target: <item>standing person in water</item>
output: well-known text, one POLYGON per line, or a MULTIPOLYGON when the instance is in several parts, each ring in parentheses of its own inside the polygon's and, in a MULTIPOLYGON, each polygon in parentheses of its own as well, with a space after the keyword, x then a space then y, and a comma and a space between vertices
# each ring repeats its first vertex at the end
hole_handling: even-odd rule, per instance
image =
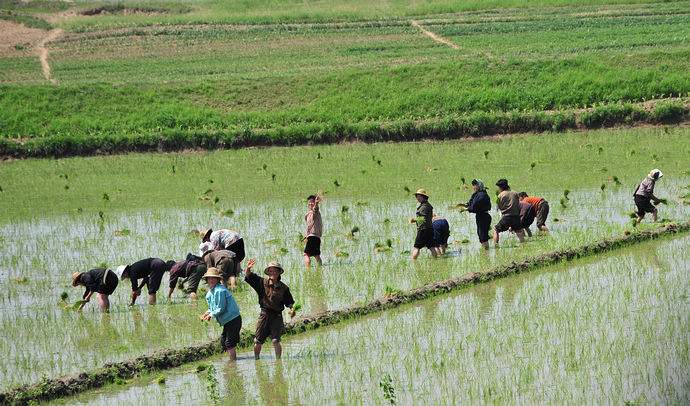
POLYGON ((147 302, 151 305, 156 305, 156 294, 160 287, 163 275, 172 267, 175 261, 170 261, 166 262, 158 258, 147 258, 128 265, 122 265, 117 268, 116 272, 122 280, 129 278, 131 282, 132 289, 130 306, 134 305, 135 301, 141 293, 141 290, 146 284, 149 297, 147 302))
POLYGON ((234 298, 227 288, 220 283, 221 276, 217 268, 209 268, 202 277, 208 283, 209 289, 205 297, 208 305, 208 309, 200 318, 205 321, 215 319, 223 328, 222 334, 220 339, 221 347, 229 356, 232 361, 236 361, 236 348, 240 339, 240 332, 242 325, 242 320, 239 307, 234 298))
POLYGON ((658 169, 653 169, 637 187, 634 193, 634 200, 637 210, 637 216, 635 224, 639 224, 645 216, 646 213, 651 213, 652 215, 653 222, 657 222, 658 218, 658 211, 655 205, 658 205, 662 201, 654 195, 654 190, 656 181, 663 177, 663 173, 658 169))
POLYGON ((484 183, 479 179, 473 179, 471 183, 474 191, 467 203, 459 205, 467 208, 468 213, 474 213, 475 215, 478 239, 480 243, 485 250, 489 250, 489 232, 492 219, 489 213, 491 206, 491 201, 486 190, 484 183))
POLYGON ((501 218, 494 228, 494 245, 498 247, 500 233, 505 231, 512 230, 516 235, 521 243, 524 242, 524 233, 520 219, 520 214, 519 197, 517 193, 512 191, 506 179, 499 179, 496 184, 499 190, 498 201, 498 208, 501 212, 501 218))
POLYGON ((520 192, 519 195, 520 201, 528 203, 532 205, 534 209, 537 229, 542 232, 548 232, 548 228, 547 228, 545 223, 548 217, 550 209, 548 201, 541 197, 532 196, 528 196, 527 192, 520 192))
POLYGON ((439 249, 434 239, 434 234, 432 221, 433 215, 433 208, 429 201, 429 194, 423 189, 418 189, 414 195, 419 204, 416 213, 416 218, 410 219, 410 223, 417 225, 417 233, 411 255, 412 260, 416 260, 420 253, 421 249, 425 247, 429 249, 433 257, 439 255, 439 249))
POLYGON ((448 245, 448 240, 450 235, 449 224, 445 218, 438 216, 435 213, 433 216, 432 226, 434 235, 434 241, 437 246, 439 251, 439 255, 445 255, 448 245))
POLYGON ((317 195, 310 195, 307 199, 308 210, 305 216, 306 228, 306 245, 304 251, 304 263, 307 268, 311 268, 311 256, 315 259, 317 266, 322 266, 321 253, 321 241, 323 229, 322 219, 319 207, 319 203, 321 202, 321 196, 317 195))
POLYGON ((214 250, 227 250, 232 252, 236 255, 234 259, 236 267, 236 272, 238 275, 241 270, 241 263, 245 258, 245 245, 242 236, 236 231, 228 229, 224 229, 214 230, 210 229, 205 232, 201 242, 210 242, 214 245, 214 250))
POLYGON ((290 316, 295 317, 294 301, 288 286, 281 281, 281 276, 284 272, 283 267, 277 262, 270 262, 263 271, 269 278, 262 278, 251 271, 256 261, 250 258, 245 273, 245 281, 257 292, 261 312, 256 327, 254 352, 255 358, 259 359, 263 344, 267 337, 271 338, 274 348, 276 358, 281 358, 282 352, 282 347, 280 342, 284 327, 282 312, 286 307, 290 309, 290 316))
POLYGON ((86 289, 83 295, 84 302, 79 307, 80 311, 89 301, 94 292, 98 293, 99 307, 102 312, 109 312, 110 305, 109 301, 109 297, 115 290, 119 282, 119 278, 112 270, 104 268, 95 268, 85 272, 74 272, 72 275, 72 287, 84 286, 86 289))

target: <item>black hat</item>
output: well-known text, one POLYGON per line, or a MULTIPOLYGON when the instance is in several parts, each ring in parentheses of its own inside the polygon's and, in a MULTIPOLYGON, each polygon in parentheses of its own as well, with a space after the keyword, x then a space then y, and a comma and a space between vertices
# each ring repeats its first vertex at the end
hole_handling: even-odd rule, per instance
POLYGON ((505 189, 509 188, 508 182, 506 179, 502 178, 503 179, 499 179, 496 183, 496 186, 501 187, 499 188, 505 189))

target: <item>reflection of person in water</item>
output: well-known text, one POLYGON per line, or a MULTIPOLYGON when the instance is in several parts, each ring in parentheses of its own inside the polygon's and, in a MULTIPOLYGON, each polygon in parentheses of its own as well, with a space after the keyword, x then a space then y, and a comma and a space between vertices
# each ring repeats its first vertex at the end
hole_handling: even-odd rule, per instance
POLYGON ((224 401, 225 404, 232 405, 242 405, 248 403, 244 386, 244 379, 238 368, 236 363, 228 362, 223 370, 223 376, 225 381, 226 395, 224 401))
POLYGON ((258 381, 259 393, 263 404, 270 405, 289 405, 288 386, 284 377, 281 362, 278 361, 273 364, 275 367, 273 379, 270 379, 266 365, 260 362, 256 363, 256 373, 258 381))
POLYGON ((309 272, 304 275, 306 284, 306 292, 311 292, 307 298, 310 302, 311 312, 316 313, 325 312, 328 308, 326 297, 326 291, 324 287, 322 268, 316 268, 315 272, 309 272))

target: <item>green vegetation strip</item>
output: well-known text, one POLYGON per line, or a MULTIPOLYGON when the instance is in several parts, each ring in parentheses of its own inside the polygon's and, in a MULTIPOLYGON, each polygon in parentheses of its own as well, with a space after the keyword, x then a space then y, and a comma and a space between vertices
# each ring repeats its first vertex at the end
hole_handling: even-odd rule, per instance
POLYGON ((349 123, 312 123, 265 129, 241 128, 207 132, 195 130, 172 129, 151 133, 97 135, 89 136, 68 134, 20 140, 6 138, 0 139, 0 156, 18 158, 80 156, 131 152, 176 151, 187 149, 227 149, 260 146, 288 146, 358 141, 363 142, 407 141, 429 139, 453 139, 517 133, 555 131, 559 132, 571 129, 592 129, 624 125, 649 124, 666 124, 686 122, 690 119, 690 105, 686 99, 673 99, 656 103, 653 108, 647 109, 638 104, 614 104, 604 105, 581 111, 549 112, 477 112, 463 116, 421 120, 402 120, 383 123, 372 121, 349 123))
MULTIPOLYGON (((494 268, 485 272, 476 272, 430 284, 404 292, 396 292, 363 305, 357 305, 339 310, 329 311, 304 317, 286 325, 286 333, 293 335, 321 327, 335 324, 345 320, 397 307, 401 305, 425 299, 469 286, 583 257, 595 255, 645 241, 669 235, 690 231, 690 221, 682 223, 670 223, 652 230, 640 231, 617 237, 602 240, 575 248, 555 251, 494 268)), ((221 352, 217 339, 203 344, 177 349, 161 351, 126 361, 108 364, 94 371, 56 379, 45 379, 38 383, 13 389, 0 395, 0 404, 23 404, 33 401, 48 400, 72 395, 149 372, 177 367, 183 364, 200 360, 221 352)), ((253 343, 253 334, 243 329, 239 347, 250 347, 253 343)))

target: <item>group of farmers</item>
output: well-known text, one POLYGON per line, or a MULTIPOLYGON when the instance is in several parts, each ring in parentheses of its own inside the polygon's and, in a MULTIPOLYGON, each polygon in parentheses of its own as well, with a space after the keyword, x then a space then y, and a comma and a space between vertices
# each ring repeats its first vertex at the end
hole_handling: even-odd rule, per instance
MULTIPOLYGON (((549 203, 543 198, 529 195, 525 192, 519 193, 512 191, 506 179, 501 179, 496 182, 498 196, 497 205, 502 217, 494 227, 493 241, 497 247, 499 240, 499 234, 508 231, 513 231, 522 243, 526 232, 531 237, 530 227, 536 219, 536 226, 539 231, 547 232, 546 222, 549 212, 549 203)), ((423 189, 418 189, 414 195, 419 203, 415 217, 409 221, 417 225, 417 233, 411 255, 413 260, 417 259, 421 249, 428 248, 433 256, 443 255, 447 249, 449 233, 449 225, 446 219, 434 215, 432 206, 429 202, 429 194, 423 189)), ((478 239, 484 249, 489 249, 490 230, 492 219, 489 213, 491 209, 491 200, 483 181, 479 179, 473 179, 471 183, 474 192, 467 203, 459 203, 458 207, 475 215, 478 239)))
MULTIPOLYGON (((156 304, 156 295, 165 272, 169 272, 169 300, 177 286, 195 300, 199 283, 203 278, 210 288, 205 296, 209 310, 199 317, 203 320, 215 319, 222 327, 221 344, 232 359, 236 359, 235 349, 239 341, 242 322, 239 307, 230 291, 236 288, 237 279, 243 272, 245 281, 256 291, 261 311, 256 327, 254 353, 258 360, 264 340, 271 338, 277 359, 282 355, 280 340, 284 327, 282 313, 285 308, 290 309, 290 317, 295 316, 294 300, 287 285, 280 280, 285 269, 277 262, 270 262, 264 269, 265 279, 252 271, 256 261, 250 258, 244 271, 240 266, 246 256, 244 242, 240 233, 228 229, 208 230, 202 233, 198 256, 191 253, 182 261, 164 261, 158 258, 147 258, 128 265, 121 265, 114 271, 104 268, 97 268, 84 272, 75 272, 72 276, 72 285, 86 287, 80 309, 97 293, 100 309, 106 313, 109 309, 109 295, 113 293, 120 280, 129 279, 131 283, 131 306, 135 303, 143 287, 147 286, 149 304, 156 304)), ((531 236, 530 226, 536 221, 538 231, 547 232, 546 222, 549 212, 549 203, 543 198, 514 192, 505 178, 496 182, 497 204, 501 217, 494 227, 493 240, 497 247, 500 233, 511 231, 523 242, 525 233, 531 236)), ((416 261, 422 248, 428 248, 433 256, 443 255, 447 250, 450 227, 447 220, 434 215, 428 192, 420 188, 414 195, 419 204, 415 216, 409 222, 417 225, 417 232, 411 256, 416 261)), ((456 206, 475 215, 478 239, 484 249, 488 249, 492 219, 490 214, 491 200, 484 184, 480 179, 472 179, 473 192, 469 200, 456 206)), ((303 254, 305 266, 310 269, 312 257, 320 267, 323 225, 319 205, 322 198, 318 195, 310 195, 307 199, 305 250, 303 254)), ((637 224, 649 213, 657 220, 657 206, 661 200, 654 195, 655 182, 663 176, 660 170, 654 168, 634 191, 634 201, 637 208, 637 224)))

